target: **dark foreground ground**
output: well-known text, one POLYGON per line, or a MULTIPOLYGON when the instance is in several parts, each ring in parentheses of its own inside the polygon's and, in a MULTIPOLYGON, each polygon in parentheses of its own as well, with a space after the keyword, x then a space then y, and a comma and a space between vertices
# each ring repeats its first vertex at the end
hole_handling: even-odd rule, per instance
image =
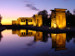
POLYGON ((18 29, 16 30, 22 29, 26 29, 39 31, 51 33, 60 33, 71 32, 75 32, 75 28, 72 27, 72 28, 65 27, 67 28, 63 29, 53 29, 49 27, 45 26, 40 27, 28 26, 23 25, 25 26, 22 26, 18 25, 20 26, 14 25, 1 25, 0 27, 0 31, 4 30, 5 29, 18 29))

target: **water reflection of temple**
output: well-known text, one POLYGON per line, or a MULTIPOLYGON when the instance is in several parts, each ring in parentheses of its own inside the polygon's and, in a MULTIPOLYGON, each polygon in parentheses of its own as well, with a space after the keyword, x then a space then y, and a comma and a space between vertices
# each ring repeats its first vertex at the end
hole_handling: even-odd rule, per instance
POLYGON ((66 39, 66 33, 54 34, 53 33, 51 34, 52 40, 52 48, 55 48, 55 50, 65 50, 66 48, 65 49, 66 39))
POLYGON ((29 37, 34 36, 34 41, 42 41, 46 42, 48 38, 47 33, 44 33, 39 31, 27 30, 23 29, 21 30, 12 30, 12 34, 16 34, 21 37, 27 37, 25 36, 29 37))
POLYGON ((12 33, 15 34, 16 34, 21 37, 32 36, 34 36, 36 32, 37 31, 27 30, 13 30, 12 33))

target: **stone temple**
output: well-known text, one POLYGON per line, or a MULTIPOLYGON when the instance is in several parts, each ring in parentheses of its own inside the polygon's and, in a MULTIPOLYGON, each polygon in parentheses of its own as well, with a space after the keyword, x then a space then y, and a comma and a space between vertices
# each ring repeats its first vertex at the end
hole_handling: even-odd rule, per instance
POLYGON ((62 29, 66 27, 66 13, 64 12, 68 9, 59 9, 55 8, 54 10, 50 10, 52 11, 51 14, 51 28, 57 28, 62 29))

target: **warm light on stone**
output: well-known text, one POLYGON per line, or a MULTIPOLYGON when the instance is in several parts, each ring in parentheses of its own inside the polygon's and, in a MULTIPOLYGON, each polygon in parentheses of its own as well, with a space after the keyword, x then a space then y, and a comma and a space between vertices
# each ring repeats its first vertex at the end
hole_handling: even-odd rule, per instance
POLYGON ((66 9, 53 9, 55 10, 50 10, 52 11, 51 16, 51 28, 57 28, 62 29, 66 27, 66 14, 65 13, 66 9))
POLYGON ((57 27, 55 23, 54 26, 55 29, 57 27))
POLYGON ((35 15, 35 17, 29 17, 31 18, 26 17, 22 17, 18 18, 15 22, 14 20, 12 21, 12 25, 31 25, 41 27, 43 22, 42 21, 42 16, 40 15, 35 15))

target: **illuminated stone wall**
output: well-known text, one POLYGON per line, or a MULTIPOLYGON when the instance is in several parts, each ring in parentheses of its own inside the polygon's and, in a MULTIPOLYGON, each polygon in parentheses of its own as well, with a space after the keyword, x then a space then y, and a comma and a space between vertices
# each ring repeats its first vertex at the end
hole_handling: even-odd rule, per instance
POLYGON ((35 15, 34 20, 34 26, 42 27, 41 26, 43 25, 42 16, 43 15, 35 15))
POLYGON ((34 21, 35 20, 31 17, 32 18, 21 17, 19 19, 18 17, 18 21, 17 19, 19 25, 33 25, 34 21))
POLYGON ((18 25, 31 25, 41 27, 43 22, 42 21, 42 16, 40 15, 35 15, 35 17, 31 17, 29 18, 25 17, 21 17, 16 20, 17 21, 12 21, 12 25, 15 25, 13 24, 18 25))
POLYGON ((52 48, 55 48, 57 50, 65 50, 66 48, 65 49, 66 39, 66 33, 54 34, 52 32, 51 36, 52 40, 52 48))
POLYGON ((58 28, 62 29, 66 27, 66 14, 65 13, 66 9, 53 9, 55 10, 50 10, 52 11, 51 16, 51 28, 58 28))
POLYGON ((12 22, 13 25, 16 25, 16 21, 14 19, 12 22))

